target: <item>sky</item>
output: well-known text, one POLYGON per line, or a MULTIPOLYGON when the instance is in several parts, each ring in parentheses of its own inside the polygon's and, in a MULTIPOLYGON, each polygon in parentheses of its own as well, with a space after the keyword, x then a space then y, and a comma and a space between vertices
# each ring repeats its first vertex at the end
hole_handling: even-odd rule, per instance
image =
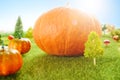
POLYGON ((77 9, 86 13, 93 15, 98 19, 101 24, 110 24, 115 26, 119 28, 120 28, 120 0, 0 0, 0 31, 5 31, 3 32, 12 31, 10 32, 14 31, 15 25, 18 18, 18 16, 20 16, 22 21, 24 31, 26 31, 29 27, 33 27, 34 28, 35 23, 38 18, 43 14, 48 11, 57 7, 65 7, 67 6, 74 9, 77 9))

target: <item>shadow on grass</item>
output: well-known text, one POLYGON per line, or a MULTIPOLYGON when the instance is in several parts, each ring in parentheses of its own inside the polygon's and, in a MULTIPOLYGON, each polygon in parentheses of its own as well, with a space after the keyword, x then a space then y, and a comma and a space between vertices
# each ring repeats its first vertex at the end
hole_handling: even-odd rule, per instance
MULTIPOLYGON (((101 80, 108 79, 114 77, 115 77, 113 72, 112 74, 111 72, 119 70, 118 68, 116 69, 115 67, 119 61, 120 59, 119 60, 115 58, 98 58, 97 61, 97 66, 93 66, 93 62, 92 59, 88 58, 83 57, 85 56, 71 57, 62 57, 46 55, 42 55, 42 56, 39 54, 35 56, 30 56, 24 55, 24 62, 23 66, 20 71, 19 70, 16 74, 5 77, 0 77, 0 80, 80 80, 78 79, 83 80, 101 80), (110 70, 112 69, 113 71, 110 70), (29 57, 33 57, 31 58, 29 57)), ((120 75, 116 76, 117 77, 120 75)))
POLYGON ((40 56, 42 55, 37 55, 32 58, 30 58, 30 61, 28 57, 29 56, 24 55, 23 57, 25 57, 23 66, 22 66, 21 70, 16 73, 16 74, 4 77, 0 77, 0 80, 28 80, 39 80, 37 79, 44 80, 57 80, 72 79, 70 80, 74 79, 78 79, 81 76, 85 76, 88 66, 90 68, 94 65, 90 65, 90 63, 89 59, 84 59, 84 56, 72 57, 60 57, 56 56, 44 55, 40 56))
POLYGON ((66 79, 71 80, 76 80, 80 78, 80 77, 83 78, 89 78, 89 77, 94 75, 90 74, 93 73, 97 73, 96 70, 95 71, 91 71, 92 70, 96 69, 97 68, 93 67, 93 65, 91 65, 92 63, 89 58, 85 59, 84 56, 74 57, 61 57, 55 56, 46 55, 42 56, 37 56, 32 59, 29 62, 25 63, 23 69, 22 68, 21 73, 25 73, 23 74, 30 76, 27 78, 32 79, 33 79, 37 80, 35 79, 48 80, 62 80, 66 79), (89 70, 91 73, 89 73, 86 75, 87 72, 89 72, 89 70), (24 71, 26 72, 23 72, 24 71))

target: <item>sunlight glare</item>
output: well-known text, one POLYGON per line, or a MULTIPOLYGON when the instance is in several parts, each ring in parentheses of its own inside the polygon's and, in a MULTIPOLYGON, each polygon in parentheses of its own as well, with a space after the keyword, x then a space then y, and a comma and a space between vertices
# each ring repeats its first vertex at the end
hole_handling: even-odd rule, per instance
POLYGON ((104 11, 105 3, 105 1, 103 0, 80 0, 79 2, 78 0, 79 8, 79 9, 83 11, 88 13, 93 14, 99 13, 104 11))

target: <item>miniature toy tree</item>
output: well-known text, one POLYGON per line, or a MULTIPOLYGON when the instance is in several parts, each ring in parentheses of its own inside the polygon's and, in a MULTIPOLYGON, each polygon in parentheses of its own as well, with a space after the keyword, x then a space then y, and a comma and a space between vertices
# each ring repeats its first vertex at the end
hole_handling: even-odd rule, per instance
POLYGON ((104 33, 105 36, 105 31, 107 28, 105 23, 102 28, 102 30, 104 33))
POLYGON ((21 17, 19 16, 16 23, 15 27, 14 36, 15 38, 19 38, 19 36, 23 37, 23 25, 22 24, 21 17))
POLYGON ((34 37, 32 35, 32 31, 33 31, 32 27, 29 27, 25 35, 25 37, 30 38, 34 37))
POLYGON ((97 33, 95 32, 91 32, 88 37, 88 39, 86 43, 85 44, 84 56, 86 57, 90 57, 94 59, 93 60, 94 65, 96 65, 96 57, 100 57, 98 56, 103 55, 103 52, 102 43, 97 33))

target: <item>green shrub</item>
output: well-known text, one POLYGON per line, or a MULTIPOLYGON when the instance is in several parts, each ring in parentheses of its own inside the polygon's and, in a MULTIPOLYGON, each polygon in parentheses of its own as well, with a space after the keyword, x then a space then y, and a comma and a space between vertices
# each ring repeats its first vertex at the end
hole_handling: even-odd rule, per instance
POLYGON ((31 26, 27 31, 25 35, 25 37, 30 38, 34 37, 32 35, 33 30, 31 26))
POLYGON ((1 33, 0 35, 0 46, 2 44, 1 33))
POLYGON ((120 29, 116 29, 112 31, 111 32, 111 36, 113 37, 114 36, 118 36, 118 40, 120 40, 120 29))

